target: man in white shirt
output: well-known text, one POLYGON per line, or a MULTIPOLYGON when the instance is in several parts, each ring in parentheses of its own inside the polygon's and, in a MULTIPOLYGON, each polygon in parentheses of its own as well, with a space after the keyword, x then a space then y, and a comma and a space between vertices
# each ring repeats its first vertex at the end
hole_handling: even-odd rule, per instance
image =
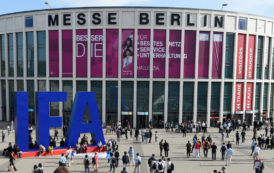
POLYGON ((137 153, 136 156, 135 160, 135 164, 134 173, 140 173, 141 160, 141 156, 140 158, 139 153, 137 153))
POLYGON ((226 166, 228 166, 231 162, 232 157, 233 153, 233 150, 230 148, 227 149, 226 158, 226 166))
POLYGON ((158 166, 158 172, 160 173, 164 173, 165 168, 165 164, 163 160, 161 159, 159 159, 158 166))
POLYGON ((253 156, 253 160, 255 160, 255 158, 259 156, 260 148, 258 145, 259 144, 256 144, 254 149, 253 156))

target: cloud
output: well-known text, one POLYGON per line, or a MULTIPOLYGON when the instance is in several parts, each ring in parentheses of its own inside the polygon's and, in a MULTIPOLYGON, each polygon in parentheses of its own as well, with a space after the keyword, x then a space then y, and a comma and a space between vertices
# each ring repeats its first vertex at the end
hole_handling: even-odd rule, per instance
POLYGON ((53 6, 54 5, 61 6, 72 6, 76 7, 85 6, 116 6, 131 5, 131 3, 144 3, 149 1, 151 0, 54 0, 56 1, 52 1, 53 6))

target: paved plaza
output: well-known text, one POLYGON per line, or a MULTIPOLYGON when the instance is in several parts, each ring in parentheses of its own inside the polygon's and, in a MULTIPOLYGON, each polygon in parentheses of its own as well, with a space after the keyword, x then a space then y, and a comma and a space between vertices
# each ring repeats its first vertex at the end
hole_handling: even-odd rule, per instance
MULTIPOLYGON (((128 151, 129 146, 133 146, 135 150, 135 155, 138 151, 142 157, 141 172, 145 173, 149 172, 147 161, 151 154, 156 154, 156 158, 159 158, 159 140, 162 139, 167 140, 170 146, 170 157, 175 166, 175 173, 212 173, 214 169, 220 170, 225 164, 225 161, 221 161, 221 155, 220 151, 221 141, 221 136, 216 128, 209 128, 206 136, 210 135, 218 147, 217 156, 217 161, 211 161, 211 150, 209 150, 208 158, 204 158, 201 149, 201 158, 196 158, 192 157, 187 159, 186 154, 186 149, 185 145, 188 140, 192 141, 194 133, 188 133, 186 138, 183 138, 181 133, 170 132, 166 132, 162 129, 157 129, 158 133, 158 142, 155 142, 154 135, 155 130, 153 130, 153 136, 152 143, 144 144, 146 143, 137 142, 131 138, 127 140, 123 137, 119 143, 120 159, 124 152, 124 151, 128 151)), ((247 140, 244 144, 242 143, 237 147, 235 143, 235 132, 230 133, 230 138, 225 138, 225 141, 231 141, 234 152, 231 165, 226 167, 228 172, 229 173, 250 173, 255 172, 253 169, 253 160, 250 154, 250 150, 252 131, 248 130, 246 136, 247 140)), ((44 157, 16 159, 15 164, 19 173, 31 173, 34 164, 42 163, 44 168, 44 173, 51 173, 58 166, 59 156, 50 156, 44 157)), ((265 166, 264 173, 274 173, 274 150, 261 150, 260 157, 263 161, 265 166)), ((83 159, 75 158, 72 164, 69 168, 72 173, 77 173, 84 172, 83 159)), ((101 159, 99 162, 99 173, 108 172, 109 170, 109 165, 106 159, 101 159)), ((1 156, 0 159, 0 172, 7 172, 9 158, 1 156)), ((6 135, 6 141, 0 144, 0 148, 1 152, 7 146, 9 141, 14 142, 14 132, 9 136, 6 135)), ((113 135, 105 135, 106 141, 111 138, 116 139, 116 135, 112 134, 113 135)), ((120 160, 118 169, 114 172, 120 173, 122 168, 121 160, 120 160)), ((133 166, 129 166, 127 170, 131 173, 133 172, 133 166)), ((201 139, 202 133, 199 133, 197 137, 201 139)), ((265 133, 262 129, 258 134, 265 133)), ((61 129, 59 133, 61 135, 61 129)))

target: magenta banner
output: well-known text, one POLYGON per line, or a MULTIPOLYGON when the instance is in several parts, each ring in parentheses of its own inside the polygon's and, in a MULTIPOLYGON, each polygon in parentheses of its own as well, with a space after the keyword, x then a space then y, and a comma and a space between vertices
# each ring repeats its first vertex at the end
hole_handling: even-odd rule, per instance
POLYGON ((90 64, 91 62, 90 70, 91 74, 90 72, 91 77, 102 77, 102 67, 103 49, 103 30, 101 29, 93 29, 91 30, 90 43, 91 44, 90 47, 91 47, 90 52, 90 64))
POLYGON ((185 31, 184 48, 184 78, 194 78, 195 76, 195 59, 196 35, 196 31, 185 31))
POLYGON ((107 30, 106 31, 106 77, 118 77, 118 40, 119 36, 118 29, 109 29, 107 30))
POLYGON ((166 30, 154 30, 154 34, 153 49, 153 78, 164 78, 165 76, 165 67, 166 49, 166 30))
POLYGON ((50 77, 58 77, 59 75, 59 35, 58 30, 53 30, 49 31, 49 73, 50 77))
POLYGON ((147 78, 149 77, 150 59, 150 30, 148 29, 141 29, 139 30, 138 31, 138 43, 137 54, 137 77, 140 78, 147 78))
POLYGON ((221 78, 222 70, 222 56, 223 50, 222 52, 223 46, 223 33, 219 33, 215 32, 213 36, 213 45, 212 66, 212 78, 221 78))
POLYGON ((121 77, 129 78, 133 77, 134 73, 134 30, 132 29, 124 29, 126 30, 122 30, 122 54, 121 73, 122 71, 121 77))
POLYGON ((80 30, 76 30, 76 76, 79 77, 87 77, 87 43, 88 39, 87 30, 83 29, 78 29, 80 30))
POLYGON ((72 60, 73 62, 72 56, 73 58, 73 51, 72 53, 73 47, 73 41, 72 30, 62 30, 62 76, 65 77, 72 77, 73 70, 72 60))
POLYGON ((209 32, 200 32, 199 39, 199 58, 198 77, 201 78, 208 78, 209 60, 209 41, 210 37, 209 32))
POLYGON ((181 30, 170 30, 169 45, 169 78, 180 78, 180 71, 181 53, 181 30))

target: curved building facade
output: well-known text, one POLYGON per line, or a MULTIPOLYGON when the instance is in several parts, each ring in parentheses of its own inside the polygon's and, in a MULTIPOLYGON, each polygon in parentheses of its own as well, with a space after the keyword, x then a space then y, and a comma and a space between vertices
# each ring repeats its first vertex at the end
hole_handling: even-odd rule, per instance
POLYGON ((192 120, 196 122, 206 122, 208 126, 214 126, 218 120, 226 118, 245 120, 251 122, 255 119, 260 120, 273 117, 274 62, 274 19, 260 16, 232 12, 196 9, 134 7, 98 7, 90 8, 51 9, 13 13, 0 16, 0 56, 1 62, 0 91, 0 119, 4 121, 14 120, 14 91, 29 91, 29 109, 30 123, 34 123, 35 91, 67 91, 67 102, 61 103, 51 103, 50 115, 62 115, 64 123, 68 123, 75 92, 80 91, 94 91, 95 93, 103 125, 110 125, 120 120, 125 126, 128 122, 134 127, 146 127, 151 119, 153 127, 161 127, 166 122, 179 123, 192 120))

